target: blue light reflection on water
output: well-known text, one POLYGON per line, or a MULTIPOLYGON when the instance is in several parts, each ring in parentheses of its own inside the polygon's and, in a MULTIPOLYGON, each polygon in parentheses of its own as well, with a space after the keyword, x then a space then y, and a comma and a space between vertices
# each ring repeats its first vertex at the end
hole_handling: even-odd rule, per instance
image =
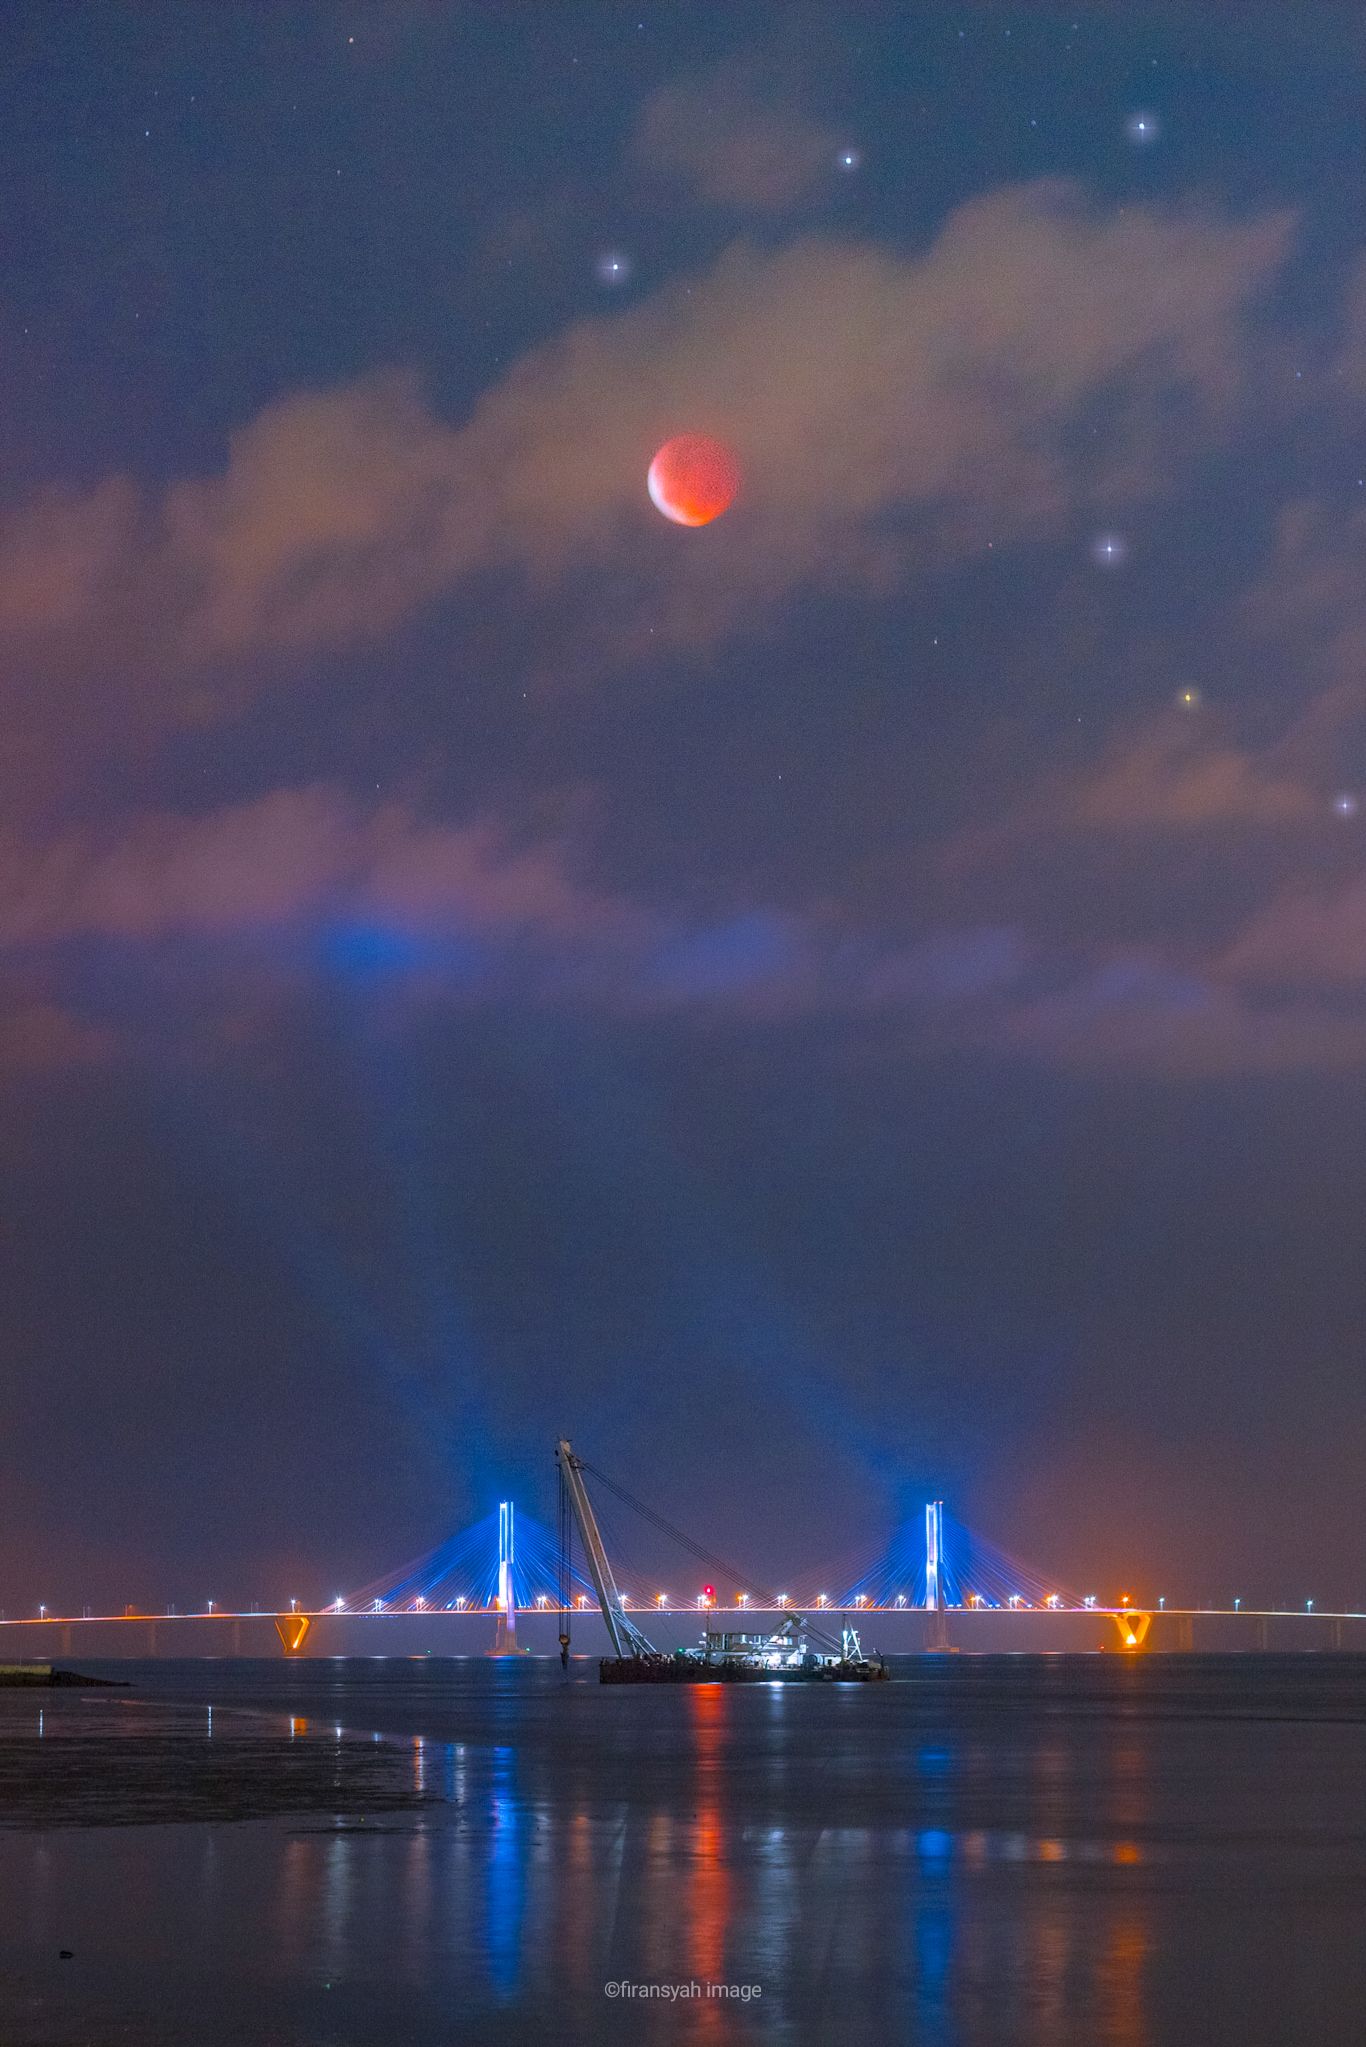
MULTIPOLYGON (((401 1664, 152 1674, 186 1696, 185 1753, 206 1754, 204 1688, 218 1686, 211 1761, 230 1767, 236 1742, 337 1753, 337 1728, 382 1732, 401 1787, 428 1797, 419 1809, 203 1826, 0 1832, 0 1917, 8 1982, 49 1997, 46 1959, 62 1940, 81 1955, 50 2036, 104 2040, 102 2015, 118 2011, 148 2044, 180 2039, 177 2014, 196 2008, 201 2047, 255 2038, 354 2047, 401 2038, 406 2047, 537 2036, 572 2042, 651 2037, 638 2015, 605 2013, 602 1984, 610 1978, 759 1982, 763 2019, 712 2010, 710 2037, 854 2042, 908 2037, 932 2047, 1191 2047, 1234 2034, 1249 2047, 1353 2042, 1366 1981, 1366 1671, 1301 1657, 1278 1669, 1212 1670, 1199 1659, 1112 1674, 1099 1658, 1038 1674, 1025 1665, 918 1669, 902 1684, 833 1696, 821 1688, 610 1692, 529 1661, 401 1664), (1259 1928, 1294 1920, 1300 2019, 1288 2012, 1279 1953, 1259 1928)), ((118 1712, 141 1726, 145 1712, 55 1695, 46 1713, 43 1764, 118 1712)), ((658 2037, 701 2038, 699 2017, 658 2037)))
POLYGON ((506 2001, 515 1991, 520 1980, 528 1874, 529 1833, 518 1794, 516 1749, 502 1745, 493 1750, 491 1760, 490 1811, 491 1827, 487 1858, 487 1918, 485 1944, 490 1982, 500 2001, 506 2001))

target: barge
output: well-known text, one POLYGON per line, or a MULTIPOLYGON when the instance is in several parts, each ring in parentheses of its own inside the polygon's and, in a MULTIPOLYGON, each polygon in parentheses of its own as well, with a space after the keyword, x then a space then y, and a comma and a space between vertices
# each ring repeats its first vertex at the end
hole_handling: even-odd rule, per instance
POLYGON ((880 1658, 834 1656, 813 1656, 800 1663, 773 1668, 766 1661, 737 1655, 709 1661, 697 1652, 681 1651, 649 1657, 603 1658, 600 1662, 600 1681, 604 1684, 790 1683, 794 1682, 861 1683, 886 1680, 890 1674, 880 1658))
MULTIPOLYGON (((708 1629, 696 1647, 661 1653, 625 1611, 584 1481, 584 1465, 563 1438, 556 1447, 561 1486, 562 1576, 568 1588, 568 1553, 566 1541, 571 1514, 578 1531, 614 1655, 600 1660, 600 1681, 604 1684, 645 1684, 779 1682, 863 1683, 887 1680, 889 1673, 881 1657, 864 1655, 856 1630, 846 1627, 839 1642, 817 1633, 803 1614, 791 1613, 769 1633, 708 1629)), ((562 1664, 568 1666, 567 1589, 562 1592, 564 1619, 560 1637, 562 1664)))

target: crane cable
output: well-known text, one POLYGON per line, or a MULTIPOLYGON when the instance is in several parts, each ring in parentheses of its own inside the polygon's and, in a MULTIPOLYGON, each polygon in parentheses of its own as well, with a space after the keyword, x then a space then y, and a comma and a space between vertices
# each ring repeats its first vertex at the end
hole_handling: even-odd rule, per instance
MULTIPOLYGON (((578 1459, 579 1466, 626 1505, 680 1545, 718 1577, 727 1578, 749 1593, 758 1603, 777 1610, 781 1604, 773 1592, 755 1584, 724 1560, 707 1551, 681 1530, 585 1460, 578 1459)), ((814 1638, 832 1650, 840 1648, 833 1638, 806 1621, 807 1630, 814 1638)))

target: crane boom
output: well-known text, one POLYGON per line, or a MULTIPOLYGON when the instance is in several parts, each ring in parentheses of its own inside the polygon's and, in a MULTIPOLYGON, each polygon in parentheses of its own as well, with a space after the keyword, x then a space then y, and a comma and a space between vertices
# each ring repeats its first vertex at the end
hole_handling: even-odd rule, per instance
POLYGON ((557 1445, 557 1461, 570 1502, 612 1647, 617 1658, 653 1656, 658 1653, 639 1628, 626 1616, 605 1550, 595 1516, 584 1485, 580 1463, 567 1440, 561 1439, 557 1445))

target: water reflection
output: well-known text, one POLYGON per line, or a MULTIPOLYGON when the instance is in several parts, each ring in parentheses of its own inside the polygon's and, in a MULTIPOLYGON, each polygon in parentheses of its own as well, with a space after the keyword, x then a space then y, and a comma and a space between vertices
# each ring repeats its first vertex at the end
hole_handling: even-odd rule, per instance
POLYGON ((522 1938, 526 1904, 529 1836, 525 1815, 517 1794, 517 1753, 512 1747, 498 1746, 490 1757, 489 1814, 491 1825, 485 1861, 487 1918, 484 1944, 490 1984, 501 2001, 506 2001, 518 1985, 522 1962, 522 1938))
MULTIPOLYGON (((692 1779, 696 1806, 684 1845, 684 1883, 680 1908, 685 1929, 685 1968, 681 1973, 704 1984, 727 1982, 726 1941, 731 1899, 726 1848, 727 1813, 724 1801, 723 1760, 727 1752, 729 1717, 738 1695, 728 1687, 689 1686, 684 1693, 690 1715, 692 1779)), ((706 2032, 715 2033, 725 2020, 724 2009, 710 1999, 699 2007, 706 2032)))
MULTIPOLYGON (((0 1838, 0 1913, 35 1942, 48 1941, 75 1897, 101 1898, 85 1938, 123 1941, 153 1981, 156 1967, 220 1973, 226 2003, 195 2034, 205 2047, 236 2039, 353 2041, 545 2036, 570 2042, 662 2036, 725 2042, 755 2035, 759 2016, 711 1989, 758 1985, 763 2029, 795 2041, 913 2038, 927 2047, 1143 2047, 1205 2043, 1180 1986, 1196 1955, 1208 2012, 1233 1995, 1247 2047, 1286 2036, 1259 2028, 1256 1976, 1277 1960, 1226 1901, 1256 1897, 1261 1912, 1293 1917, 1299 1966, 1329 1987, 1316 2010, 1316 2043, 1347 2042, 1366 1983, 1366 1916, 1360 1882, 1366 1827, 1366 1732, 1359 1723, 1300 1728, 1288 1751, 1282 1721, 1110 1715, 1086 1697, 1060 1729, 1057 1673, 985 1700, 968 1677, 857 1695, 692 1686, 613 1696, 530 1672, 492 1684, 473 1671, 392 1704, 385 1744, 419 1806, 386 1815, 339 1812, 304 1823, 144 1830, 136 1908, 109 1906, 117 1866, 96 1833, 0 1838), (605 1982, 700 1986, 672 2031, 660 2013, 605 2014, 605 1982), (365 1986, 385 1985, 387 2031, 364 2029, 365 1986), (321 2023, 306 2000, 327 1985, 353 1990, 321 2023), (288 1984, 298 1991, 297 2019, 258 2021, 288 1984)), ((386 1718, 373 1677, 361 1696, 275 1719, 276 1740, 338 1752, 346 1725, 386 1718)), ((186 1722, 217 1754, 241 1737, 237 1714, 186 1722)))

